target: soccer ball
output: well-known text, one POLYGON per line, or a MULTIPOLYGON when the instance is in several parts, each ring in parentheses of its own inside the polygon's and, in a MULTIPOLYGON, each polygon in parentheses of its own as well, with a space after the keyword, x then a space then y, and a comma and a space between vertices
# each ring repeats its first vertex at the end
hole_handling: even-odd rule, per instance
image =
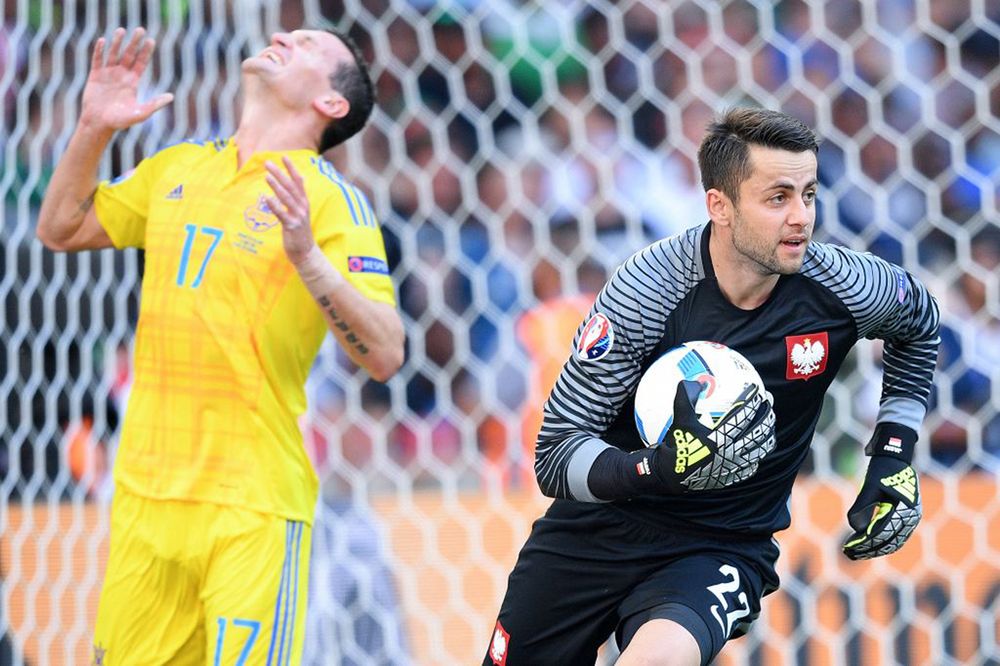
POLYGON ((649 367, 641 378, 636 392, 634 414, 638 431, 646 446, 655 446, 663 440, 673 421, 673 407, 678 384, 683 379, 698 381, 707 385, 698 396, 694 405, 699 422, 711 429, 727 414, 734 403, 748 385, 756 384, 763 396, 771 402, 771 396, 766 392, 760 375, 745 357, 736 351, 720 343, 705 341, 693 341, 685 343, 666 352, 649 367))

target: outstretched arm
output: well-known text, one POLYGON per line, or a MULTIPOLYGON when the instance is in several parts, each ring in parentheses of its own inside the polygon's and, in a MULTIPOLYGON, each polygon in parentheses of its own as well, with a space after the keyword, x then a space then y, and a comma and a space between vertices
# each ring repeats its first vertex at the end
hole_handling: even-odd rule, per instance
POLYGON ((102 154, 116 131, 141 122, 171 101, 174 97, 168 92, 141 104, 137 99, 137 88, 155 46, 153 39, 145 39, 145 30, 137 28, 122 50, 126 30, 118 28, 114 33, 105 58, 105 38, 98 38, 94 48, 90 72, 84 88, 79 121, 65 152, 60 158, 42 202, 37 229, 38 238, 51 250, 70 251, 110 247, 112 242, 97 219, 94 207, 98 167, 102 154))
POLYGON ((270 162, 266 162, 267 182, 276 195, 268 198, 268 204, 281 223, 285 252, 309 291, 316 300, 331 331, 341 346, 355 363, 365 369, 376 381, 385 382, 399 369, 403 361, 404 330, 398 313, 392 305, 371 300, 361 293, 334 267, 316 244, 311 230, 309 206, 302 178, 286 156, 283 160, 285 170, 270 162))
POLYGON ((852 532, 842 548, 849 559, 867 559, 892 553, 901 548, 915 529, 922 515, 918 475, 912 463, 920 425, 924 417, 931 389, 939 342, 939 313, 937 304, 924 285, 900 268, 875 259, 868 259, 873 265, 873 275, 881 273, 882 299, 872 298, 872 302, 883 303, 881 314, 867 336, 885 339, 883 387, 877 426, 864 451, 870 458, 862 487, 856 500, 847 513, 852 532))

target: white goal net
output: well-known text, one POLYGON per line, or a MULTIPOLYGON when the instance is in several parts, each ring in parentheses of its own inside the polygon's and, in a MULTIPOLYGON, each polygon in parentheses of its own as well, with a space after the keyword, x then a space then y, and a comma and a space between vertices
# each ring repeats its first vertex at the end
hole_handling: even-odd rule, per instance
POLYGON ((74 125, 93 41, 118 26, 145 25, 159 42, 145 93, 172 91, 176 101, 150 121, 119 135, 102 166, 102 177, 115 176, 158 148, 186 137, 227 136, 236 126, 240 59, 261 49, 273 31, 334 24, 356 37, 371 61, 380 103, 365 134, 328 157, 367 193, 381 222, 408 337, 406 365, 385 387, 369 381, 328 343, 309 381, 310 411, 302 426, 324 487, 315 527, 306 652, 308 664, 467 664, 481 661, 517 550, 544 506, 531 475, 533 436, 542 399, 569 350, 570 338, 610 270, 642 245, 705 220, 694 154, 707 120, 730 105, 749 102, 790 112, 822 136, 818 236, 901 263, 929 285, 942 306, 942 350, 929 414, 918 447, 926 514, 913 540, 896 556, 851 564, 839 552, 878 401, 880 355, 876 344, 860 344, 830 392, 810 459, 792 496, 793 528, 780 535, 782 590, 768 598, 751 635, 727 646, 721 664, 1000 664, 1000 213, 1000 0, 660 0, 365 0, 5 0, 0 35, 2 251, 0 353, 0 664, 86 664, 107 545, 109 479, 128 382, 142 258, 136 251, 53 255, 33 237, 40 198, 74 125))

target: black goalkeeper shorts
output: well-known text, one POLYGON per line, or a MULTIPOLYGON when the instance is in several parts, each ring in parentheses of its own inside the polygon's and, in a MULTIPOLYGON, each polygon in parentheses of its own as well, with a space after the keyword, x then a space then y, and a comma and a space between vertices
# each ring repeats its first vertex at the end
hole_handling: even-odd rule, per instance
POLYGON ((759 613, 761 597, 777 588, 779 580, 774 567, 779 546, 769 537, 740 538, 706 536, 655 528, 630 519, 620 508, 556 499, 544 516, 536 521, 513 570, 483 664, 487 666, 541 666, 594 664, 600 647, 614 631, 622 651, 643 622, 657 618, 674 620, 689 630, 700 646, 703 664, 710 663, 728 639, 742 636, 759 613))

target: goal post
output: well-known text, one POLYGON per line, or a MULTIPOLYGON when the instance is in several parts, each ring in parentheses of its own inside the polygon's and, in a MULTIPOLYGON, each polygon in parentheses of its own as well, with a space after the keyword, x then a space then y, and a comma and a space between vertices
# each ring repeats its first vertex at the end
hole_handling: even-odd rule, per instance
POLYGON ((117 26, 145 25, 158 43, 143 94, 172 91, 177 99, 154 118, 117 136, 101 167, 102 178, 118 175, 158 148, 186 137, 228 136, 237 125, 240 60, 263 47, 274 31, 334 25, 356 37, 370 61, 379 101, 365 132, 327 157, 365 193, 380 221, 407 335, 407 362, 385 386, 370 381, 327 340, 308 382, 309 408, 301 427, 324 488, 314 533, 305 663, 451 664, 482 660, 518 547, 547 503, 533 483, 532 455, 539 410, 596 291, 621 261, 641 246, 705 220, 695 152, 707 121, 729 105, 755 104, 786 111, 815 128, 821 138, 817 236, 903 264, 929 286, 942 308, 942 349, 929 412, 916 449, 926 513, 914 537, 898 555, 852 564, 838 552, 863 470, 863 449, 877 413, 882 363, 879 343, 861 342, 830 389, 810 457, 792 495, 792 529, 779 535, 781 590, 770 598, 749 636, 729 645, 719 663, 1000 663, 1000 388, 1000 4, 994 0, 781 0, 587 0, 573 3, 530 0, 115 0, 10 0, 0 30, 2 248, 0 390, 0 663, 87 663, 107 544, 111 469, 128 388, 143 257, 134 251, 52 255, 33 237, 41 195, 73 129, 94 40, 117 26))

